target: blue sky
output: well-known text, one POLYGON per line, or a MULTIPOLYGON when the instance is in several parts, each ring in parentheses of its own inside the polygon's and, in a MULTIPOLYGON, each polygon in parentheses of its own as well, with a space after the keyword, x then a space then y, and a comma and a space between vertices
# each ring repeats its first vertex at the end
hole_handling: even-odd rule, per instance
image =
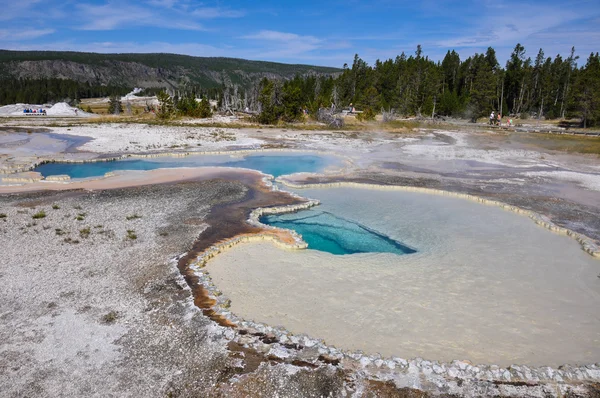
POLYGON ((600 51, 600 0, 565 1, 543 0, 505 1, 455 1, 451 0, 397 1, 388 0, 272 1, 249 2, 241 1, 148 0, 135 1, 125 0, 20 0, 0 0, 0 48, 23 50, 64 50, 102 52, 167 52, 203 56, 222 56, 292 63, 302 63, 340 67, 345 63, 351 64, 355 52, 371 64, 377 59, 393 58, 403 51, 412 55, 418 43, 422 45, 425 54, 434 60, 442 59, 448 49, 456 49, 463 59, 490 46, 496 49, 499 60, 504 63, 517 42, 524 44, 528 56, 535 57, 539 48, 543 48, 546 56, 567 55, 572 45, 584 61, 591 51, 600 51))

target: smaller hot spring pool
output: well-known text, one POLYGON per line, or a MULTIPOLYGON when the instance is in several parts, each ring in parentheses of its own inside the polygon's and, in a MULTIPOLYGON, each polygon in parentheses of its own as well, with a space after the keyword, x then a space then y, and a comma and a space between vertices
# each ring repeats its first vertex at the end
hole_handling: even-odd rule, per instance
POLYGON ((336 255, 341 255, 361 253, 391 253, 400 255, 414 253, 415 250, 376 231, 355 222, 336 216, 328 212, 310 209, 295 213, 290 213, 278 215, 266 215, 259 219, 264 224, 293 230, 302 235, 303 240, 308 244, 308 248, 330 253, 336 255))
POLYGON ((130 159, 84 163, 48 163, 37 167, 33 170, 39 172, 45 177, 51 175, 68 175, 72 178, 102 177, 105 173, 122 170, 153 170, 163 168, 194 167, 218 166, 225 167, 236 167, 257 170, 275 177, 302 172, 322 172, 327 166, 340 165, 339 157, 308 153, 296 154, 281 153, 279 154, 250 154, 242 156, 218 155, 192 155, 185 157, 166 157, 142 159, 130 159))

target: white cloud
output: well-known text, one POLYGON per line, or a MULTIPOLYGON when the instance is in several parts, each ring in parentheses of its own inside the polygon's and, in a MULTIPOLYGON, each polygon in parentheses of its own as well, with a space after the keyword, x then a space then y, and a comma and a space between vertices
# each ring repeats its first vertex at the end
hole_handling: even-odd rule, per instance
POLYGON ((302 36, 297 34, 291 33, 268 30, 262 30, 257 33, 241 37, 247 40, 252 40, 259 44, 258 54, 257 55, 266 59, 278 58, 279 59, 287 59, 294 58, 299 59, 306 54, 322 48, 324 44, 324 41, 313 36, 302 36))
POLYGON ((56 31, 53 29, 0 29, 0 40, 6 41, 23 40, 28 40, 51 34, 56 31))
POLYGON ((77 7, 83 23, 78 29, 85 30, 111 30, 136 26, 146 26, 187 30, 206 30, 202 25, 188 19, 177 19, 167 18, 151 8, 111 3, 99 6, 86 4, 79 4, 77 7))
POLYGON ((226 49, 198 43, 186 43, 150 42, 145 43, 135 42, 101 42, 77 43, 71 40, 63 41, 44 43, 37 43, 25 44, 15 42, 6 46, 7 49, 24 51, 39 50, 96 52, 97 53, 165 53, 182 54, 196 56, 229 56, 226 49))
POLYGON ((42 0, 22 0, 18 2, 12 2, 8 1, 0 5, 2 12, 0 15, 0 20, 6 21, 18 18, 27 17, 28 13, 31 15, 31 12, 35 13, 40 10, 38 5, 42 0))
POLYGON ((225 8, 213 7, 201 7, 203 8, 198 8, 189 13, 194 17, 202 19, 230 18, 239 18, 244 16, 246 12, 239 10, 234 10, 225 8))
POLYGON ((262 30, 256 34, 244 36, 242 38, 246 39, 265 40, 270 41, 289 42, 304 41, 314 43, 318 43, 322 41, 312 36, 302 36, 297 34, 268 30, 262 30))
POLYGON ((167 8, 172 8, 177 4, 179 3, 179 0, 149 0, 147 3, 152 6, 157 6, 167 8))

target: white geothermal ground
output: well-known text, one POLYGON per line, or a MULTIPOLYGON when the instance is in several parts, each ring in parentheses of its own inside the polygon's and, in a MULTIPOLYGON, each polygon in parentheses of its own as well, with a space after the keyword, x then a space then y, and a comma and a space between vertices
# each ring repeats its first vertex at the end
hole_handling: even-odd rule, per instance
POLYGON ((462 199, 421 193, 350 188, 297 189, 302 196, 322 200, 321 209, 360 223, 416 249, 418 253, 400 256, 389 254, 361 254, 338 256, 313 250, 287 251, 268 243, 241 244, 211 260, 207 267, 216 286, 232 300, 232 312, 247 319, 282 326, 294 333, 307 333, 339 348, 407 358, 418 357, 445 361, 467 359, 475 363, 550 365, 594 363, 600 356, 600 262, 583 251, 575 240, 549 231, 526 217, 499 208, 462 199))

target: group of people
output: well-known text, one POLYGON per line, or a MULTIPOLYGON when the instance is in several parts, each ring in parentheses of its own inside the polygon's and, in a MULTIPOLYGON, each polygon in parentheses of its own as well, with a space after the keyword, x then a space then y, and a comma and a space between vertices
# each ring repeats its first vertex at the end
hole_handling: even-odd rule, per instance
POLYGON ((501 125, 501 122, 502 118, 500 113, 497 114, 497 116, 493 110, 490 115, 490 125, 501 125))
MULTIPOLYGON (((496 115, 494 111, 492 111, 489 118, 490 125, 502 126, 502 117, 500 113, 496 115)), ((506 126, 511 126, 512 124, 512 119, 507 119, 506 122, 506 126)))
POLYGON ((36 109, 26 108, 28 109, 24 109, 23 113, 26 114, 33 114, 46 115, 46 110, 41 108, 40 109, 36 109))

